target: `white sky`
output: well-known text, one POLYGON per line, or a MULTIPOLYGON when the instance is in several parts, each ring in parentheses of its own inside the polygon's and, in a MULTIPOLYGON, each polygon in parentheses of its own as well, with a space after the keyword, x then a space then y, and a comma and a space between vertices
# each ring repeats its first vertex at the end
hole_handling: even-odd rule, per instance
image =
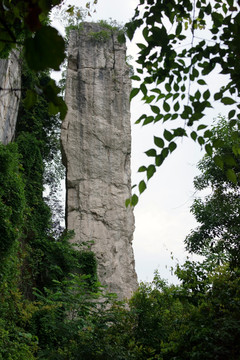
MULTIPOLYGON (((193 178, 197 173, 196 165, 203 155, 199 146, 189 139, 184 139, 178 146, 174 153, 169 156, 149 183, 148 189, 141 195, 139 203, 135 209, 135 230, 133 243, 135 258, 136 269, 139 281, 151 281, 155 270, 158 270, 162 278, 168 279, 170 283, 176 282, 176 278, 171 273, 171 267, 175 265, 178 260, 181 264, 188 255, 184 249, 184 239, 197 224, 190 212, 190 207, 194 198, 193 178)), ((145 112, 144 106, 138 98, 131 103, 132 125, 132 184, 138 183, 142 179, 142 175, 137 173, 139 166, 147 164, 148 159, 144 152, 153 146, 153 134, 157 135, 162 132, 161 123, 146 126, 134 125, 139 116, 145 112)), ((139 1, 135 0, 98 0, 95 14, 85 21, 106 20, 110 18, 122 24, 130 20, 139 1)), ((209 111, 206 124, 219 114, 220 108, 209 111)), ((135 38, 132 43, 128 43, 128 53, 132 56, 136 55, 135 38)), ((86 1, 80 0, 68 1, 84 8, 86 1)), ((216 78, 208 78, 211 84, 216 84, 216 78)), ((223 116, 225 110, 220 109, 223 116)))

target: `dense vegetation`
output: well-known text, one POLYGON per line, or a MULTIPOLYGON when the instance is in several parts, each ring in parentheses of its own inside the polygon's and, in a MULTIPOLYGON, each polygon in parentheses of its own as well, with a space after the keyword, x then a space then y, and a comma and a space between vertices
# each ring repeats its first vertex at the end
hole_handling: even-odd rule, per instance
MULTIPOLYGON (((15 142, 6 146, 0 144, 0 360, 74 360, 79 359, 154 360, 240 359, 240 336, 239 199, 239 123, 237 97, 233 98, 236 108, 229 112, 228 119, 220 118, 212 128, 199 135, 199 131, 205 129, 202 124, 194 131, 190 128, 190 136, 206 149, 206 154, 199 164, 200 175, 193 181, 197 190, 212 189, 210 195, 194 200, 192 211, 199 223, 199 227, 191 232, 185 241, 188 251, 204 256, 201 262, 187 261, 175 269, 180 285, 169 285, 156 273, 152 284, 141 284, 127 305, 118 302, 112 294, 104 295, 96 275, 96 262, 86 243, 78 251, 69 242, 71 234, 62 229, 54 213, 59 213, 59 204, 56 198, 57 185, 62 171, 59 161, 59 112, 63 118, 65 109, 59 95, 60 90, 50 78, 46 68, 58 66, 62 57, 62 41, 57 48, 60 52, 59 62, 51 63, 52 53, 48 54, 44 69, 39 68, 39 60, 34 60, 31 54, 36 42, 43 45, 46 33, 50 35, 49 40, 56 40, 55 33, 47 23, 47 15, 50 9, 61 1, 5 1, 0 3, 0 51, 2 56, 7 54, 10 49, 19 44, 26 48, 22 76, 23 93, 18 116, 15 142), (50 187, 50 200, 43 198, 43 191, 46 186, 50 187)), ((175 95, 173 109, 177 113, 179 104, 176 95, 172 94, 172 87, 177 94, 181 80, 175 82, 167 77, 173 69, 182 71, 187 53, 173 53, 169 42, 176 39, 166 34, 162 26, 158 31, 159 9, 173 22, 177 20, 175 35, 179 40, 183 39, 181 21, 192 25, 192 33, 194 38, 195 27, 204 26, 204 15, 212 13, 206 1, 197 1, 198 18, 191 20, 192 3, 188 1, 141 1, 140 5, 147 5, 142 22, 137 11, 133 22, 128 25, 128 35, 131 37, 136 28, 145 21, 144 35, 147 45, 140 44, 139 73, 146 70, 151 74, 143 79, 140 88, 146 102, 150 104, 153 100, 146 87, 156 80, 158 85, 164 81, 166 93, 154 91, 163 101, 163 115, 156 105, 150 105, 155 117, 141 117, 144 122, 175 120, 170 110, 169 99, 175 95), (161 31, 162 53, 157 57, 148 51, 156 49, 159 31, 161 31)), ((232 104, 231 98, 239 88, 238 66, 235 62, 240 48, 235 36, 239 28, 239 14, 233 0, 224 2, 214 1, 212 15, 214 37, 217 28, 223 29, 221 42, 227 41, 227 46, 223 47, 231 66, 227 70, 224 56, 220 59, 215 57, 218 48, 203 45, 192 48, 186 74, 191 80, 198 79, 198 84, 204 86, 203 79, 199 79, 194 61, 209 57, 211 66, 203 62, 203 75, 207 74, 218 60, 226 71, 230 71, 231 81, 217 96, 223 103, 232 104), (232 30, 232 44, 228 43, 229 35, 232 30), (223 9, 224 15, 218 13, 218 9, 223 9)), ((158 137, 154 139, 156 147, 162 149, 159 155, 154 148, 148 154, 156 159, 155 165, 140 169, 150 178, 167 154, 175 149, 174 138, 186 135, 179 128, 163 133, 164 139, 158 137), (165 148, 164 141, 170 142, 165 148)), ((189 96, 190 103, 181 109, 181 118, 191 126, 191 121, 198 121, 211 99, 207 90, 189 96)), ((146 189, 145 181, 139 184, 140 193, 146 189)))

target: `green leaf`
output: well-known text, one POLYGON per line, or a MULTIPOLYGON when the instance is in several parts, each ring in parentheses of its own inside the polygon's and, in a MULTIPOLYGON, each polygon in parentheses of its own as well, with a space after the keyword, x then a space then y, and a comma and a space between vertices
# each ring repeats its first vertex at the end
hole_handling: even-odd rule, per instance
POLYGON ((154 157, 158 154, 156 154, 156 150, 154 149, 150 149, 144 153, 149 157, 154 157))
POLYGON ((127 33, 127 35, 131 41, 133 37, 134 36, 136 24, 137 22, 132 21, 126 24, 127 33))
POLYGON ((200 85, 207 85, 205 81, 202 79, 200 79, 196 82, 200 85))
POLYGON ((147 92, 147 89, 145 84, 143 82, 140 86, 140 90, 141 90, 144 96, 146 96, 147 92))
POLYGON ((165 129, 163 134, 164 138, 168 141, 171 141, 173 137, 172 133, 165 129))
POLYGON ((198 139, 197 139, 199 144, 202 145, 206 142, 205 141, 203 137, 201 136, 199 136, 198 139))
POLYGON ((38 30, 33 38, 27 38, 25 41, 25 57, 28 64, 30 68, 36 71, 40 71, 45 70, 49 68, 56 70, 60 70, 60 66, 63 61, 65 57, 65 43, 63 38, 59 34, 57 30, 50 26, 44 26, 39 30, 38 30))
POLYGON ((159 114, 160 110, 159 107, 153 105, 152 104, 151 109, 154 113, 159 114))
POLYGON ((199 90, 197 92, 196 90, 195 97, 198 101, 199 100, 201 96, 201 94, 199 90))
POLYGON ((207 129, 204 133, 204 137, 207 138, 211 138, 213 135, 212 131, 208 130, 207 129))
POLYGON ((176 82, 173 87, 175 89, 173 90, 177 92, 178 90, 179 92, 179 86, 176 82))
POLYGON ((131 198, 130 205, 134 207, 135 206, 137 205, 138 201, 138 197, 135 193, 131 198))
POLYGON ((184 113, 188 114, 188 115, 192 114, 192 108, 190 106, 186 105, 184 107, 184 113))
POLYGON ((169 152, 169 149, 168 148, 164 148, 161 153, 163 159, 164 159, 168 156, 169 152))
POLYGON ((156 94, 161 94, 161 90, 157 88, 153 89, 151 89, 151 92, 158 93, 156 94))
POLYGON ((127 200, 126 198, 125 204, 126 209, 130 204, 131 200, 129 198, 127 200))
POLYGON ((220 155, 215 155, 213 159, 216 165, 221 169, 223 169, 224 163, 222 157, 218 156, 220 155))
POLYGON ((236 174, 233 169, 229 169, 226 171, 226 175, 227 177, 232 183, 236 184, 237 182, 237 178, 236 174))
POLYGON ((166 91, 169 92, 171 91, 171 85, 168 83, 166 83, 165 86, 166 91))
POLYGON ((163 148, 164 146, 164 140, 161 138, 154 136, 154 141, 155 145, 159 147, 159 148, 163 148))
POLYGON ((193 140, 196 141, 197 137, 197 133, 194 131, 192 131, 190 135, 193 140))
POLYGON ((147 179, 149 180, 153 175, 156 171, 156 167, 154 165, 150 165, 147 169, 147 179))
POLYGON ((144 114, 140 116, 138 120, 135 121, 135 124, 137 124, 141 122, 141 121, 147 117, 147 116, 148 115, 144 114))
POLYGON ((203 93, 203 97, 205 101, 206 100, 210 97, 210 92, 211 91, 207 90, 203 93))
POLYGON ((165 112, 169 112, 170 110, 170 105, 165 101, 163 104, 163 108, 165 112))
POLYGON ((160 164, 161 166, 164 160, 163 156, 160 154, 161 155, 157 155, 155 158, 155 162, 156 166, 158 166, 159 168, 160 164))
MULTIPOLYGON (((173 114, 171 117, 172 121, 173 120, 177 119, 179 115, 177 114, 173 114)), ((167 115, 168 115, 168 114, 167 113, 167 115)))
POLYGON ((236 103, 237 102, 233 99, 229 97, 223 97, 221 100, 221 102, 225 105, 231 105, 236 103))
POLYGON ((179 128, 174 129, 174 136, 183 137, 183 136, 187 136, 186 131, 184 128, 179 127, 179 128))
POLYGON ((142 50, 142 49, 146 49, 146 45, 145 45, 141 43, 137 43, 136 45, 142 50))
POLYGON ((145 27, 142 32, 143 35, 146 41, 148 41, 148 35, 149 31, 148 27, 145 27))
POLYGON ((143 123, 143 127, 144 126, 154 121, 154 117, 153 116, 150 116, 146 117, 146 118, 143 123))
POLYGON ((171 142, 168 147, 170 151, 171 152, 172 152, 177 148, 177 144, 175 142, 171 142))
POLYGON ((202 124, 198 126, 197 131, 199 131, 203 129, 207 128, 207 125, 204 125, 202 124))
POLYGON ((228 119, 230 119, 234 117, 236 112, 236 110, 232 109, 234 110, 231 110, 228 114, 228 119))
POLYGON ((146 184, 144 180, 142 180, 139 184, 139 190, 140 194, 144 192, 146 188, 146 184))
POLYGON ((132 75, 134 76, 131 76, 131 80, 139 81, 142 79, 138 76, 136 75, 132 75))
POLYGON ((163 116, 163 122, 164 122, 170 119, 171 118, 171 114, 167 114, 163 116))
POLYGON ((179 22, 176 29, 176 36, 179 36, 181 34, 182 30, 182 24, 183 23, 179 22))
POLYGON ((131 90, 130 97, 130 102, 132 99, 133 98, 138 94, 140 89, 138 88, 134 88, 131 90))
POLYGON ((174 111, 178 112, 176 111, 178 111, 180 107, 179 102, 176 102, 174 106, 174 111))
POLYGON ((206 144, 205 147, 205 149, 208 155, 211 156, 212 156, 212 146, 210 144, 206 144))
POLYGON ((148 103, 148 104, 152 102, 155 98, 155 96, 153 95, 149 96, 146 98, 146 103, 148 103))
POLYGON ((231 119, 229 122, 229 126, 232 127, 233 127, 237 124, 237 120, 235 119, 231 119))
POLYGON ((222 93, 220 92, 216 93, 215 92, 214 99, 214 100, 218 100, 222 98, 222 93))
POLYGON ((143 172, 147 171, 147 168, 145 166, 141 166, 138 170, 138 172, 143 172))

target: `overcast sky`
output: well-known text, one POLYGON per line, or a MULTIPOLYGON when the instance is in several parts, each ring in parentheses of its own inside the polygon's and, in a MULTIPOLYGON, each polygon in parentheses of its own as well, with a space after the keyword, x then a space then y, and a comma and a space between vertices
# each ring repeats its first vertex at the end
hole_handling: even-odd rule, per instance
MULTIPOLYGON (((148 188, 141 196, 139 203, 135 209, 135 229, 133 245, 135 256, 136 269, 139 281, 151 281, 155 270, 159 271, 160 275, 171 282, 176 282, 176 278, 171 273, 171 267, 175 265, 178 260, 181 264, 188 255, 184 249, 184 239, 197 224, 190 212, 190 207, 195 196, 200 194, 194 194, 193 179, 197 174, 196 165, 203 155, 199 146, 189 139, 178 143, 178 148, 167 159, 150 181, 148 188)), ((139 166, 147 164, 148 159, 144 152, 153 146, 153 133, 157 136, 162 132, 161 122, 143 127, 134 124, 140 115, 145 113, 145 108, 139 98, 131 103, 132 139, 132 184, 139 182, 142 178, 137 172, 139 166)), ((102 19, 106 20, 110 18, 124 24, 133 16, 138 0, 98 0, 95 14, 85 21, 93 21, 102 19)), ((132 43, 128 43, 128 54, 136 57, 135 38, 132 43)), ((205 123, 212 121, 213 117, 217 117, 220 109, 212 110, 208 115, 205 123)), ((83 7, 86 1, 69 1, 83 7)), ((210 83, 217 82, 214 77, 210 83)))

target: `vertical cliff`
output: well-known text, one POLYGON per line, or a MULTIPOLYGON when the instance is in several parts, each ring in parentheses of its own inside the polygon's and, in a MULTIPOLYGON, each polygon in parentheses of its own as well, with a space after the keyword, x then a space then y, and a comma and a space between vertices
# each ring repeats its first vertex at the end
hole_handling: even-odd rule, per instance
POLYGON ((116 35, 109 30, 104 29, 98 24, 84 23, 82 31, 71 31, 68 52, 68 64, 66 88, 66 101, 68 108, 68 112, 62 126, 62 140, 63 158, 67 173, 66 183, 67 191, 66 212, 67 228, 75 231, 74 242, 94 241, 92 248, 96 255, 98 263, 98 273, 100 281, 112 292, 116 292, 120 298, 129 297, 137 285, 132 244, 132 240, 134 228, 134 218, 132 208, 125 208, 125 200, 130 196, 131 190, 130 158, 131 144, 129 97, 131 86, 128 67, 125 62, 126 52, 125 44, 119 44, 116 35))
POLYGON ((21 92, 21 69, 19 61, 19 55, 17 51, 12 51, 8 59, 0 59, 0 143, 6 144, 12 141, 14 137, 15 129, 20 98, 21 92))

